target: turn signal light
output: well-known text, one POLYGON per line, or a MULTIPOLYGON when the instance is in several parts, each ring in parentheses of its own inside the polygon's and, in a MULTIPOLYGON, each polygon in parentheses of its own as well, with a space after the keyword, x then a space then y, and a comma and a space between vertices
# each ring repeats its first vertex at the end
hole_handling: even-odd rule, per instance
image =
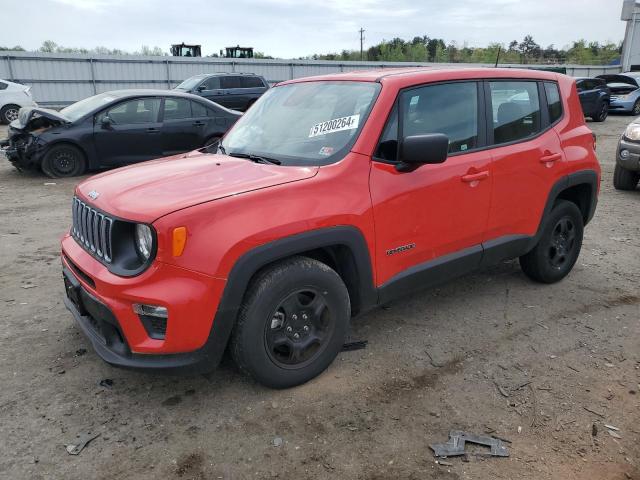
POLYGON ((186 227, 178 227, 173 229, 172 249, 172 253, 174 257, 178 257, 182 255, 186 244, 187 235, 187 231, 186 227))

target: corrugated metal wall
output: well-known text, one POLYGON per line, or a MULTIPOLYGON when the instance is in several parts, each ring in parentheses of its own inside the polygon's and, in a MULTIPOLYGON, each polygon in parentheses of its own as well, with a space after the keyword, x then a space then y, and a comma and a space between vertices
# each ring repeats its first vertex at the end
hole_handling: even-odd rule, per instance
MULTIPOLYGON (((450 67, 491 67, 487 64, 451 64, 388 62, 353 62, 298 60, 265 60, 168 57, 114 56, 12 52, 0 52, 0 78, 32 86, 33 97, 41 104, 56 106, 65 105, 94 94, 116 89, 129 88, 172 88, 185 79, 196 74, 215 72, 247 72, 262 75, 272 84, 289 79, 337 72, 379 68, 420 66, 437 68, 450 67)), ((593 76, 604 73, 619 73, 620 66, 588 66, 564 65, 569 76, 593 76)), ((500 65, 514 67, 521 65, 500 65)))

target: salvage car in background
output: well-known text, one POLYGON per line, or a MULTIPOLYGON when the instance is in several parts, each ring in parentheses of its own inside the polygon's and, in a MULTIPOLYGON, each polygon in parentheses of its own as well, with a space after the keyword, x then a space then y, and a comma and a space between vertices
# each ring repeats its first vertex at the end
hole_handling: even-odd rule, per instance
POLYGON ((640 115, 640 72, 625 72, 620 74, 612 74, 600 75, 596 77, 605 81, 611 93, 609 110, 628 113, 635 115, 640 115))
POLYGON ((204 74, 193 76, 179 84, 175 89, 201 96, 226 107, 236 110, 245 111, 263 94, 268 90, 269 86, 268 82, 261 76, 249 73, 240 73, 236 74, 222 73, 217 73, 213 74, 204 74))
POLYGON ((162 90, 124 90, 103 93, 77 102, 59 111, 32 107, 20 109, 19 118, 10 124, 9 139, 5 143, 5 155, 19 169, 40 168, 47 175, 54 178, 80 175, 88 169, 94 169, 119 166, 186 152, 215 143, 235 122, 242 114, 228 109, 200 97, 178 92, 162 90))
POLYGON ((576 78, 576 86, 583 112, 586 117, 590 117, 593 121, 602 122, 607 118, 609 109, 610 97, 610 90, 604 79, 598 78, 576 78))
POLYGON ((635 190, 640 179, 640 118, 636 118, 633 122, 628 125, 621 137, 616 150, 616 162, 613 180, 614 187, 618 190, 635 190))
POLYGON ((31 96, 30 87, 4 80, 0 80, 0 123, 7 124, 17 119, 20 107, 38 106, 31 96))

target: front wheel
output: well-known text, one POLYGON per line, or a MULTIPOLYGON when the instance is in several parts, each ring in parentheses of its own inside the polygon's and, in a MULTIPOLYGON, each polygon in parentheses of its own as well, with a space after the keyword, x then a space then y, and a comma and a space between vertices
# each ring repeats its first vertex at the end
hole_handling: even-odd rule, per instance
POLYGON ((44 156, 41 167, 44 174, 52 178, 71 177, 81 175, 86 169, 86 161, 83 153, 76 147, 72 145, 65 145, 57 145, 51 148, 44 156))
POLYGON ((542 283, 554 283, 564 278, 572 269, 580 253, 583 236, 583 219, 581 211, 574 203, 564 200, 560 200, 555 205, 546 221, 543 231, 537 245, 528 253, 520 257, 520 264, 523 271, 529 278, 542 283))
POLYGON ((331 363, 339 352, 346 338, 350 317, 350 302, 347 289, 339 275, 326 265, 316 260, 304 257, 293 257, 265 269, 252 281, 246 294, 231 338, 230 353, 240 369, 264 385, 273 388, 287 388, 305 383, 323 372, 331 363))
POLYGON ((632 171, 622 168, 620 165, 616 164, 614 169, 613 182, 614 188, 618 190, 629 191, 635 190, 637 185, 640 178, 640 173, 632 171))
POLYGON ((608 116, 608 110, 609 110, 607 102, 602 102, 602 103, 598 109, 596 114, 592 117, 592 120, 596 122, 601 122, 605 121, 608 116))
POLYGON ((631 113, 635 116, 636 116, 640 115, 640 99, 637 99, 632 108, 631 113))

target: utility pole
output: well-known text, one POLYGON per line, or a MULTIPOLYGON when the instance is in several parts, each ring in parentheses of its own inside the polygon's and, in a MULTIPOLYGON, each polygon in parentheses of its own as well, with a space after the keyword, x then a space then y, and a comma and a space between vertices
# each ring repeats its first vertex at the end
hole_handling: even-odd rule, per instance
POLYGON ((363 47, 364 37, 363 35, 365 31, 362 27, 359 31, 360 35, 360 56, 361 62, 363 59, 363 47))

